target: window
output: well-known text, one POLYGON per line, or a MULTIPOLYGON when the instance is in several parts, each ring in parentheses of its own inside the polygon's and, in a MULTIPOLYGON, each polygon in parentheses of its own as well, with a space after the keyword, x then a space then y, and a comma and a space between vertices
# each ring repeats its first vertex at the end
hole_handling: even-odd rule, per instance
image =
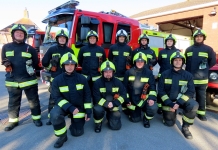
POLYGON ((112 39, 112 35, 114 26, 114 24, 110 23, 103 23, 103 30, 104 40, 104 44, 111 44, 112 39))
POLYGON ((119 31, 121 29, 125 30, 127 33, 128 34, 127 41, 130 41, 131 39, 130 26, 131 25, 125 24, 118 24, 117 31, 119 31))
POLYGON ((149 46, 151 47, 164 48, 164 38, 162 37, 149 36, 149 46))

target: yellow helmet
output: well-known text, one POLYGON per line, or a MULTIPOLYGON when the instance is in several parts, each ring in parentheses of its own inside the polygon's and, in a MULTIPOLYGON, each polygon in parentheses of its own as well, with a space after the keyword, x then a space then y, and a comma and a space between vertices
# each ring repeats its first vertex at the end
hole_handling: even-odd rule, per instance
POLYGON ((184 54, 182 52, 178 51, 176 52, 174 52, 170 57, 170 63, 173 64, 173 60, 177 58, 181 58, 183 60, 183 64, 185 64, 186 60, 186 58, 184 54))
POLYGON ((61 29, 57 31, 56 34, 56 38, 55 36, 56 40, 57 41, 58 41, 58 37, 62 36, 66 38, 67 38, 67 42, 69 38, 69 32, 63 29, 61 29))
POLYGON ((177 41, 175 36, 171 34, 169 34, 165 39, 165 45, 167 42, 167 40, 173 40, 175 42, 173 44, 175 45, 177 41))
POLYGON ((92 30, 91 30, 87 33, 86 40, 90 39, 89 38, 89 37, 94 36, 97 38, 97 42, 98 40, 98 36, 97 32, 96 32, 92 30))
POLYGON ((62 66, 63 65, 69 64, 73 64, 77 65, 78 63, 78 61, 75 55, 69 52, 65 54, 61 57, 60 64, 61 68, 62 66))
POLYGON ((194 39, 197 35, 203 35, 204 37, 204 39, 206 39, 206 35, 207 36, 205 31, 201 29, 199 29, 195 31, 193 35, 194 39))
POLYGON ((15 24, 11 29, 11 34, 13 34, 16 30, 20 30, 24 32, 25 35, 27 35, 27 31, 25 27, 23 25, 19 24, 15 24))
POLYGON ((143 39, 147 39, 147 44, 149 44, 149 38, 147 34, 144 33, 140 35, 138 39, 138 43, 141 44, 141 40, 143 39))
POLYGON ((108 60, 104 61, 101 65, 100 70, 101 72, 109 70, 113 70, 115 72, 116 71, 115 66, 111 61, 108 60))
POLYGON ((133 64, 135 64, 135 62, 140 61, 145 61, 143 62, 147 63, 147 57, 144 53, 140 52, 139 52, 135 54, 133 58, 133 64))

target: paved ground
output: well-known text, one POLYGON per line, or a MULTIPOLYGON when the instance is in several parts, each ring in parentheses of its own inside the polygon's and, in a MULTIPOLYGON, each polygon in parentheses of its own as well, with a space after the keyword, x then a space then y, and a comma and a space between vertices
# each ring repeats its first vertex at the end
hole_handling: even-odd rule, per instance
MULTIPOLYGON (((207 112, 208 122, 201 122, 197 117, 195 120, 195 126, 189 127, 195 139, 189 140, 185 139, 180 131, 181 125, 181 116, 178 114, 176 125, 172 127, 167 127, 162 124, 162 117, 158 114, 151 122, 151 128, 148 129, 144 128, 141 122, 137 123, 133 123, 129 122, 126 116, 122 115, 122 128, 118 131, 112 131, 107 128, 107 121, 104 120, 102 132, 98 134, 93 131, 94 124, 92 119, 85 126, 85 134, 80 137, 72 137, 68 131, 68 140, 61 149, 68 149, 87 150, 91 149, 108 150, 129 150, 136 149, 140 150, 149 149, 154 150, 152 149, 174 150, 172 149, 182 150, 186 149, 191 150, 197 149, 204 150, 215 150, 218 145, 218 114, 211 112, 207 112)), ((6 132, 3 130, 7 121, 7 107, 8 97, 7 92, 4 86, 4 69, 1 65, 0 70, 0 89, 1 93, 0 110, 0 149, 7 150, 42 150, 46 149, 47 150, 54 149, 53 146, 57 138, 53 135, 53 127, 45 125, 47 118, 47 106, 48 96, 47 87, 39 82, 39 90, 42 113, 42 120, 44 125, 42 127, 35 127, 32 122, 28 105, 25 95, 23 97, 20 118, 20 125, 10 132, 6 132)), ((68 127, 70 123, 70 120, 66 118, 68 127)))

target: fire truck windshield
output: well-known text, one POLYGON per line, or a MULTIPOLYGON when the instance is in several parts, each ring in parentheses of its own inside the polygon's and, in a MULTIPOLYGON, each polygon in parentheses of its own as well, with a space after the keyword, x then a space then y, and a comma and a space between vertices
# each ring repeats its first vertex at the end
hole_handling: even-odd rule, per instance
POLYGON ((70 35, 71 31, 73 18, 73 15, 61 15, 57 17, 59 19, 55 22, 49 22, 46 28, 45 38, 44 39, 43 43, 49 43, 56 42, 55 35, 56 37, 56 32, 61 29, 67 30, 69 33, 70 35))

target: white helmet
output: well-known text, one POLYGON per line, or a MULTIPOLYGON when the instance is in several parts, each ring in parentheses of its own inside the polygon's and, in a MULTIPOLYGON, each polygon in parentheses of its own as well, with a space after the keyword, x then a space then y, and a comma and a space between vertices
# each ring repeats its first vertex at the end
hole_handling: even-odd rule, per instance
POLYGON ((116 37, 117 39, 119 36, 123 36, 127 38, 128 35, 126 31, 122 29, 121 28, 118 32, 117 30, 116 37))

